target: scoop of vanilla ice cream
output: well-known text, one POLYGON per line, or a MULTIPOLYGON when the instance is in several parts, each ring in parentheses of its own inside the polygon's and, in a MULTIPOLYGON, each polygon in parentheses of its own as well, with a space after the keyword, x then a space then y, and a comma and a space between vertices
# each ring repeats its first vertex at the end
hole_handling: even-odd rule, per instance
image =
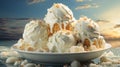
POLYGON ((76 22, 74 22, 74 32, 81 33, 82 33, 82 27, 81 29, 82 21, 80 20, 76 20, 76 22))
POLYGON ((30 22, 26 24, 24 31, 23 36, 24 41, 28 43, 37 49, 42 49, 46 48, 46 46, 48 39, 48 28, 47 24, 42 21, 38 20, 34 20, 30 21, 30 22))
POLYGON ((100 36, 97 38, 92 39, 93 45, 96 45, 97 48, 105 48, 106 42, 103 36, 100 36))
POLYGON ((100 34, 99 27, 97 23, 90 19, 86 17, 82 18, 80 18, 81 24, 81 29, 84 37, 85 36, 90 38, 90 39, 94 38, 98 38, 100 34))
POLYGON ((60 30, 62 31, 59 31, 49 38, 48 44, 47 45, 50 51, 53 52, 60 52, 58 53, 65 52, 69 52, 70 47, 76 45, 76 40, 73 33, 71 31, 65 30, 66 31, 60 30))
POLYGON ((87 47, 90 51, 95 50, 98 48, 104 48, 106 42, 105 41, 103 37, 103 36, 100 35, 99 27, 97 23, 90 19, 86 17, 83 17, 78 20, 77 21, 76 23, 75 21, 75 29, 74 27, 75 33, 76 31, 78 35, 79 33, 79 37, 84 45, 84 46, 88 46, 87 47), (88 41, 86 41, 87 38, 88 41))
POLYGON ((75 21, 73 27, 74 25, 74 28, 73 32, 76 33, 76 36, 78 39, 79 40, 83 39, 81 38, 82 32, 81 23, 83 23, 79 20, 77 20, 75 21))
POLYGON ((57 23, 61 22, 74 20, 73 14, 71 10, 65 5, 61 3, 56 3, 55 5, 54 3, 52 7, 48 9, 48 13, 46 15, 44 19, 47 23, 54 23, 59 22, 57 23))
POLYGON ((26 50, 27 47, 32 46, 26 42, 22 39, 19 39, 17 43, 15 44, 14 45, 15 48, 22 50, 26 50))
MULTIPOLYGON (((46 11, 48 11, 44 19, 46 23, 48 23, 50 26, 50 30, 52 30, 53 27, 55 23, 56 23, 60 24, 60 27, 62 30, 62 26, 61 26, 63 23, 65 27, 66 24, 65 23, 71 22, 75 21, 75 17, 74 19, 73 14, 71 10, 65 5, 61 3, 55 3, 57 4, 53 4, 53 6, 46 11)), ((51 32, 52 32, 53 31, 51 31, 51 32)))
POLYGON ((72 46, 70 49, 70 53, 76 53, 85 52, 84 47, 82 46, 72 46))

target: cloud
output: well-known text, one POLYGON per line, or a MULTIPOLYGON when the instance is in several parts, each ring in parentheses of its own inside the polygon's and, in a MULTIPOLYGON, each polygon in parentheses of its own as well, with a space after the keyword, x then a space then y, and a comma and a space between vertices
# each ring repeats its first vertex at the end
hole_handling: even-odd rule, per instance
POLYGON ((109 38, 120 38, 120 10, 119 6, 115 6, 113 7, 109 9, 108 9, 100 14, 99 17, 100 18, 111 21, 108 23, 102 22, 102 21, 97 24, 99 24, 101 29, 101 33, 105 35, 109 38))
POLYGON ((100 14, 99 17, 105 19, 109 20, 114 23, 120 23, 120 7, 119 6, 115 6, 113 7, 109 9, 108 9, 100 14))
POLYGON ((89 1, 93 1, 91 0, 76 0, 76 2, 80 2, 89 1))
POLYGON ((78 10, 83 9, 93 8, 97 8, 100 7, 96 4, 85 4, 83 5, 78 6, 74 9, 78 10))
POLYGON ((12 20, 21 20, 25 21, 32 20, 36 20, 36 18, 0 18, 0 23, 7 22, 5 21, 12 20))
POLYGON ((85 0, 76 0, 76 2, 83 2, 85 0))
POLYGON ((112 24, 114 23, 112 23, 108 20, 96 20, 96 21, 100 27, 100 30, 103 34, 105 31, 105 30, 113 28, 112 24))
MULTIPOLYGON (((111 30, 105 30, 107 31, 103 34, 105 37, 105 38, 109 39, 113 38, 112 39, 120 38, 120 32, 118 30, 117 28, 117 30, 113 30, 109 31, 111 30)), ((120 29, 119 28, 119 30, 120 30, 120 29)))
POLYGON ((33 4, 43 2, 46 0, 27 0, 28 4, 31 4, 29 5, 33 4))
POLYGON ((101 23, 99 22, 105 23, 109 23, 111 21, 107 20, 103 20, 99 19, 101 20, 96 20, 97 23, 101 23))
POLYGON ((116 24, 110 21, 106 20, 98 20, 97 22, 100 27, 100 30, 101 34, 105 36, 105 38, 109 39, 110 38, 115 38, 113 39, 118 38, 120 38, 120 24, 116 24))
POLYGON ((120 28, 120 24, 117 24, 113 27, 116 28, 120 28))
POLYGON ((10 39, 18 39, 22 37, 22 32, 23 34, 25 24, 29 22, 30 20, 30 18, 0 18, 0 40, 4 40, 7 39, 5 40, 10 39))
POLYGON ((110 38, 114 39, 112 38, 116 39, 114 38, 120 38, 120 24, 116 24, 110 21, 106 20, 98 20, 96 21, 100 27, 100 30, 101 34, 105 36, 105 38, 110 39, 108 38, 112 39, 110 38))

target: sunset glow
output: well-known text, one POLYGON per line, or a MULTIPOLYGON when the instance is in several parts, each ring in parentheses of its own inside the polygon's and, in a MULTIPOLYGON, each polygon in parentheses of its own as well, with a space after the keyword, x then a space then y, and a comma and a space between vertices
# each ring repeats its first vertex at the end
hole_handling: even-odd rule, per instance
POLYGON ((99 23, 101 30, 102 34, 108 36, 106 37, 115 38, 120 38, 120 25, 119 27, 120 23, 120 12, 119 14, 120 10, 119 6, 114 6, 113 8, 109 9, 101 14, 100 17, 101 18, 106 20, 110 22, 107 22, 99 21, 99 23), (114 27, 117 26, 117 28, 114 27))

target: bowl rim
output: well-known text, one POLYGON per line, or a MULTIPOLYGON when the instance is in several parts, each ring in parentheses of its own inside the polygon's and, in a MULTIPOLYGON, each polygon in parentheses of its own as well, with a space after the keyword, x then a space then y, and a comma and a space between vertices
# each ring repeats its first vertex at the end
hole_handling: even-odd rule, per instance
POLYGON ((66 55, 79 54, 84 54, 98 52, 102 51, 112 48, 111 44, 107 43, 106 42, 105 47, 104 49, 100 49, 92 51, 87 51, 81 52, 71 53, 67 52, 63 53, 51 52, 43 52, 31 51, 20 50, 12 46, 12 48, 11 46, 12 50, 14 50, 18 52, 24 53, 35 54, 44 54, 48 55, 46 54, 51 55, 66 55))

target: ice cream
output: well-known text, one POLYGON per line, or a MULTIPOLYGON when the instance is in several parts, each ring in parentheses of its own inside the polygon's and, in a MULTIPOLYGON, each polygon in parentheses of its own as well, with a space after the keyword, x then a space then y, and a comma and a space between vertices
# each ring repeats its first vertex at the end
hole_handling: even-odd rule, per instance
POLYGON ((51 53, 52 52, 59 52, 60 53, 65 52, 69 52, 71 46, 77 45, 76 44, 76 40, 73 33, 70 31, 64 30, 66 31, 59 31, 49 38, 48 44, 47 45, 51 53))
POLYGON ((76 53, 85 52, 84 48, 81 44, 80 46, 72 46, 70 49, 70 53, 76 53))
POLYGON ((100 35, 99 28, 98 24, 92 20, 88 18, 81 18, 82 23, 81 27, 82 29, 81 38, 82 36, 82 41, 84 41, 84 45, 86 48, 87 43, 85 43, 86 41, 84 40, 87 40, 88 38, 89 42, 88 40, 89 44, 89 46, 88 46, 87 47, 87 49, 91 49, 89 50, 93 49, 91 50, 96 50, 96 47, 98 48, 104 48, 105 42, 104 38, 100 35), (95 47, 93 46, 97 46, 95 47), (93 48, 94 47, 94 49, 93 48))
POLYGON ((79 35, 79 37, 80 37, 83 44, 83 47, 86 49, 84 50, 91 51, 101 48, 104 48, 105 42, 104 38, 102 38, 104 37, 100 35, 99 27, 98 24, 89 18, 85 17, 81 17, 75 24, 75 33, 76 31, 79 35))
POLYGON ((15 43, 13 47, 21 50, 30 51, 36 51, 35 47, 34 47, 28 43, 23 40, 24 39, 19 39, 17 43, 16 44, 15 43))
POLYGON ((26 50, 27 47, 31 45, 27 43, 22 39, 19 39, 17 43, 13 45, 15 46, 13 47, 15 47, 21 50, 26 50))
POLYGON ((43 50, 44 49, 48 47, 46 45, 48 40, 49 35, 48 37, 49 32, 48 34, 48 28, 47 24, 42 21, 38 20, 34 20, 30 21, 30 22, 26 24, 24 31, 23 36, 24 41, 28 43, 37 49, 43 50))
POLYGON ((61 3, 56 3, 56 4, 53 4, 53 6, 51 8, 49 8, 47 14, 46 14, 44 19, 46 23, 48 23, 50 27, 50 31, 52 33, 56 32, 57 31, 62 29, 66 29, 67 28, 69 31, 68 26, 70 26, 72 22, 74 22, 75 21, 75 18, 73 17, 73 14, 72 11, 65 5, 61 3), (56 30, 52 30, 56 28, 56 30), (57 27, 57 28, 56 27, 57 27))
POLYGON ((90 38, 90 39, 99 37, 100 33, 98 24, 89 18, 85 17, 81 17, 78 21, 75 26, 75 29, 78 30, 79 33, 82 33, 82 35, 87 37, 90 38))
POLYGON ((75 19, 72 12, 68 7, 61 3, 55 3, 57 4, 52 4, 54 5, 50 8, 49 8, 47 13, 44 19, 44 21, 37 20, 33 20, 26 24, 23 35, 23 38, 19 40, 17 44, 16 44, 18 49, 22 50, 33 51, 50 52, 56 52, 61 53, 68 52, 72 53, 77 52, 96 51, 94 50, 104 49, 106 43, 103 36, 101 36, 99 31, 99 27, 96 22, 95 22, 89 18, 85 17, 82 17, 78 20, 75 19))
POLYGON ((88 19, 87 18, 83 20, 85 21, 82 22, 81 28, 82 26, 83 35, 84 35, 90 38, 96 38, 100 35, 99 28, 98 24, 93 21, 94 20, 88 19))

